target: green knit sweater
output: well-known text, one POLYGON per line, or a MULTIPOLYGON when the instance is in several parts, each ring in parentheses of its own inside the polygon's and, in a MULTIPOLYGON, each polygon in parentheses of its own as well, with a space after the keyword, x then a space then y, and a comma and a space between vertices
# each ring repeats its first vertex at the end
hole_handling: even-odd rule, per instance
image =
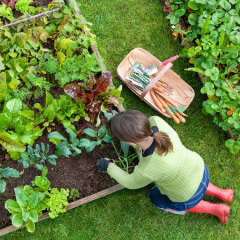
POLYGON ((139 164, 134 169, 133 173, 129 174, 114 164, 109 164, 107 170, 108 174, 124 187, 131 189, 137 189, 145 186, 153 182, 157 185, 161 193, 167 195, 171 201, 178 202, 184 202, 190 199, 196 192, 201 182, 204 171, 204 163, 202 158, 196 153, 187 149, 181 142, 178 135, 174 129, 158 116, 153 116, 149 118, 151 126, 157 126, 159 130, 166 133, 169 137, 173 145, 173 152, 168 153, 166 156, 159 156, 156 152, 144 158, 141 153, 139 156, 139 164))

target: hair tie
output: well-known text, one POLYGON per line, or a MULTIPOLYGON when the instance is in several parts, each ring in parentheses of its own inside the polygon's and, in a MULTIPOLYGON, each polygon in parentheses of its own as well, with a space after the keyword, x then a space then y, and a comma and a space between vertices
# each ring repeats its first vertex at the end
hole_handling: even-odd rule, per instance
POLYGON ((154 130, 151 135, 152 138, 154 135, 154 130))

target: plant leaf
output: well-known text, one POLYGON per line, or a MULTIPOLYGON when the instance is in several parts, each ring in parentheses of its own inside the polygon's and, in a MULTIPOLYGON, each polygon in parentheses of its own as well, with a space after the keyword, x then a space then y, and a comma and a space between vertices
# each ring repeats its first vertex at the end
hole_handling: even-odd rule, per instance
POLYGON ((60 52, 56 52, 56 54, 60 64, 61 67, 62 65, 62 64, 66 57, 64 54, 65 53, 60 52))
POLYGON ((6 78, 6 74, 5 72, 1 72, 0 75, 0 101, 5 97, 7 90, 6 78))
POLYGON ((32 194, 28 196, 28 206, 31 208, 35 208, 37 206, 38 202, 38 194, 36 193, 32 193, 32 194))
POLYGON ((35 226, 34 222, 30 219, 29 218, 26 222, 26 228, 28 232, 33 233, 35 230, 35 226))
POLYGON ((26 149, 26 147, 21 143, 16 140, 15 140, 9 136, 9 134, 5 132, 0 132, 0 145, 1 143, 3 147, 9 151, 22 152, 24 152, 26 149))
POLYGON ((107 71, 103 71, 101 76, 97 79, 97 86, 96 90, 97 94, 99 94, 106 91, 108 87, 108 86, 112 84, 112 79, 113 77, 111 72, 106 70, 107 71))
POLYGON ((14 189, 17 201, 20 207, 22 208, 27 206, 27 198, 23 190, 24 189, 22 189, 19 187, 18 187, 14 189))
POLYGON ((15 117, 19 116, 19 113, 22 108, 22 103, 20 99, 14 98, 12 99, 7 102, 5 108, 7 109, 4 111, 9 111, 7 112, 11 114, 11 118, 15 118, 15 117))
POLYGON ((5 192, 6 188, 6 182, 4 180, 0 179, 0 194, 5 192))
POLYGON ((24 110, 20 112, 20 116, 21 115, 30 120, 34 120, 34 111, 30 110, 24 110))
POLYGON ((107 130, 105 126, 104 125, 100 127, 99 132, 99 137, 102 138, 103 138, 106 133, 107 130))
POLYGON ((12 199, 8 199, 5 203, 5 207, 10 213, 14 213, 21 212, 21 209, 19 205, 16 201, 12 199))
POLYGON ((15 169, 9 167, 2 169, 0 167, 0 174, 2 174, 2 176, 6 178, 15 177, 19 177, 20 175, 19 176, 19 171, 15 169))
POLYGON ((104 142, 108 143, 112 142, 112 137, 110 136, 105 136, 103 139, 104 142))
POLYGON ((86 130, 85 128, 83 132, 91 137, 97 137, 97 132, 94 130, 90 128, 86 128, 86 130))
POLYGON ((22 226, 23 222, 22 213, 17 213, 13 215, 12 220, 12 224, 16 227, 18 228, 22 226))
POLYGON ((62 140, 66 140, 66 138, 59 133, 60 132, 55 131, 53 133, 52 131, 49 135, 48 133, 48 137, 49 139, 53 138, 62 140))
POLYGON ((82 93, 82 91, 80 85, 73 83, 71 84, 69 84, 64 87, 64 92, 70 96, 71 97, 78 100, 81 99, 82 93))
POLYGON ((38 214, 36 210, 33 209, 29 211, 29 219, 33 221, 33 222, 37 222, 38 220, 38 214))

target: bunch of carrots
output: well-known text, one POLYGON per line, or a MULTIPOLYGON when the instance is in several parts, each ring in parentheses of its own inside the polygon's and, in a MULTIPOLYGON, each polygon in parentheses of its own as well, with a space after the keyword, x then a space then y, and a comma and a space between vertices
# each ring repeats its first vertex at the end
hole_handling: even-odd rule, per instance
POLYGON ((172 117, 176 124, 185 123, 186 120, 185 119, 177 110, 172 104, 165 99, 164 100, 160 94, 160 93, 164 92, 164 89, 162 87, 154 85, 150 91, 150 94, 156 105, 160 110, 161 112, 166 113, 166 112, 172 117))

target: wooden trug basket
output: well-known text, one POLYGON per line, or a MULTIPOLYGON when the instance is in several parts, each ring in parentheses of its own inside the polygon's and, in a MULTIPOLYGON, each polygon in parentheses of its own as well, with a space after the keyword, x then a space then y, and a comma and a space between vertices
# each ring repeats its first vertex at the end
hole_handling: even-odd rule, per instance
POLYGON ((155 77, 151 77, 151 81, 146 87, 143 91, 133 86, 126 78, 127 75, 130 69, 137 61, 146 67, 152 64, 158 65, 162 62, 146 50, 138 47, 132 50, 122 61, 119 65, 117 69, 117 75, 126 86, 135 94, 142 100, 144 101, 154 109, 161 114, 169 118, 171 118, 168 113, 164 113, 157 107, 152 98, 149 91, 157 82, 160 78, 170 86, 173 88, 171 94, 166 92, 161 93, 161 96, 168 101, 175 107, 183 106, 186 110, 194 98, 195 93, 191 86, 187 84, 184 80, 182 80, 180 76, 170 69, 173 66, 172 63, 168 63, 167 65, 158 67, 159 71, 155 77))

